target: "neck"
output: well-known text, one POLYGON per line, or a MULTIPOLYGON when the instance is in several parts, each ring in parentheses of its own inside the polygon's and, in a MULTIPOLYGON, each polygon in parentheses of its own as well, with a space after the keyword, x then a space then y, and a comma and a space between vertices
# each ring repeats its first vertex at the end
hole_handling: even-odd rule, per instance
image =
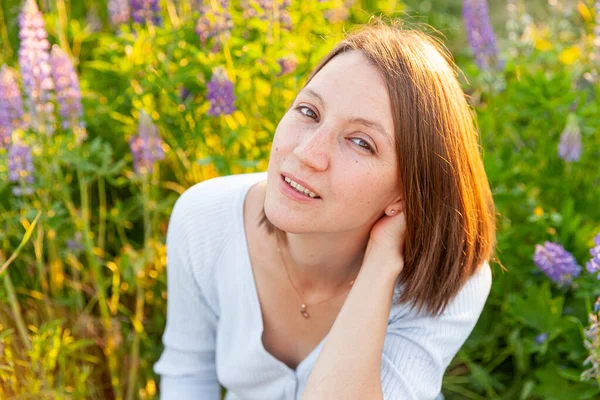
POLYGON ((289 273, 297 288, 303 292, 335 292, 341 290, 345 286, 349 286, 351 281, 357 276, 362 264, 370 232, 349 231, 347 232, 299 234, 285 233, 287 241, 280 244, 282 256, 288 268, 289 273))

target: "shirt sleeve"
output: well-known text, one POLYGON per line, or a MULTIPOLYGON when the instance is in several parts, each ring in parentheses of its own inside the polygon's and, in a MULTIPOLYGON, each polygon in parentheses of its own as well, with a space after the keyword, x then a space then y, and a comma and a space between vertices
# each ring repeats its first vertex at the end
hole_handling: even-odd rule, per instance
POLYGON ((445 370, 472 331, 480 315, 491 288, 491 270, 487 261, 465 284, 439 317, 433 317, 411 311, 405 306, 392 311, 383 348, 381 375, 384 400, 400 399, 407 400, 434 400, 441 392, 442 381, 445 370))
POLYGON ((217 379, 215 359, 216 330, 218 317, 209 304, 199 282, 207 282, 208 264, 213 260, 211 248, 214 244, 211 229, 205 225, 210 215, 210 207, 204 207, 207 199, 197 195, 207 191, 192 187, 177 200, 169 221, 166 243, 167 263, 167 318, 166 327, 162 338, 164 349, 159 359, 153 367, 154 372, 160 375, 160 400, 195 400, 199 399, 216 400, 221 399, 221 389, 217 379))

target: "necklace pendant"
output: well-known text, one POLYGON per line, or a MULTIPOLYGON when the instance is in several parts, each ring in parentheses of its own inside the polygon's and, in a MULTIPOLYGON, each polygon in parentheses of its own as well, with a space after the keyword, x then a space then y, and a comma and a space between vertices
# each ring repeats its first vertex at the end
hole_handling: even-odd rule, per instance
POLYGON ((302 303, 300 312, 307 320, 310 316, 306 310, 306 307, 304 303, 303 305, 302 303))

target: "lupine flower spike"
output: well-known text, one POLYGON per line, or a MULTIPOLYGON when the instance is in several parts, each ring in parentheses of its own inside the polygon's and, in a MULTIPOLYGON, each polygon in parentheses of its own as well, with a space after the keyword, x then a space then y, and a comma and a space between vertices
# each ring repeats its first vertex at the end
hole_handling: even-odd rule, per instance
POLYGON ((225 115, 232 114, 235 110, 235 99, 233 83, 229 79, 223 67, 216 67, 213 71, 212 77, 207 86, 207 98, 211 104, 208 114, 212 116, 225 115))
POLYGON ((548 339, 549 335, 547 332, 543 332, 543 333, 538 334, 535 339, 536 343, 540 345, 542 344, 548 339))
POLYGON ((241 0, 240 2, 243 12, 243 17, 246 19, 254 17, 258 17, 260 20, 267 21, 279 22, 281 28, 290 31, 292 28, 292 21, 289 12, 289 8, 292 3, 288 0, 241 0), (257 6, 262 12, 257 13, 255 6, 257 6), (276 17, 274 12, 276 6, 278 16, 276 17))
POLYGON ((475 56, 476 62, 480 69, 487 70, 496 68, 501 69, 502 65, 499 59, 495 35, 490 20, 488 8, 486 0, 463 0, 463 5, 462 12, 468 41, 475 56))
POLYGON ((583 366, 591 366, 580 375, 581 381, 585 381, 597 378, 600 372, 600 341, 599 330, 600 326, 599 322, 598 313, 600 310, 600 297, 595 301, 593 313, 588 315, 589 325, 584 331, 585 338, 584 341, 584 345, 587 350, 589 355, 584 361, 583 366))
POLYGON ((59 106, 59 112, 61 119, 61 125, 63 129, 70 129, 76 134, 78 144, 86 137, 86 134, 82 118, 83 114, 79 81, 71 60, 69 56, 58 46, 54 45, 52 48, 51 57, 52 72, 56 88, 57 102, 59 106))
POLYGON ((121 24, 125 24, 129 22, 131 15, 130 0, 108 0, 108 10, 110 22, 113 26, 117 26, 121 24))
POLYGON ((102 31, 102 22, 98 14, 98 11, 96 6, 92 4, 89 8, 87 12, 85 20, 87 26, 90 31, 96 33, 102 31))
POLYGON ((82 232, 78 231, 69 239, 66 242, 67 247, 73 254, 78 255, 83 252, 84 248, 84 247, 82 243, 82 232))
POLYGON ((35 0, 26 0, 19 17, 20 37, 19 62, 25 95, 27 112, 29 113, 32 129, 52 135, 54 131, 54 108, 51 91, 55 87, 51 75, 49 46, 44 20, 35 0))
MULTIPOLYGON (((354 0, 346 0, 342 1, 333 2, 334 6, 333 7, 324 11, 324 16, 329 22, 334 24, 343 22, 348 19, 351 7, 353 6, 354 0)), ((327 0, 319 0, 320 3, 327 0)))
POLYGON ((574 112, 568 114, 566 126, 561 135, 558 150, 559 157, 567 162, 572 162, 577 161, 580 159, 582 152, 581 131, 579 125, 578 120, 574 112))
POLYGON ((286 56, 288 57, 279 58, 277 61, 280 67, 280 71, 277 76, 281 76, 289 74, 295 71, 295 70, 297 66, 297 60, 295 57, 291 56, 286 56))
POLYGON ((13 130, 23 127, 23 107, 21 95, 16 79, 15 74, 12 70, 5 65, 0 68, 0 148, 7 148, 11 141, 11 134, 13 130))
POLYGON ((30 186, 34 181, 33 173, 34 171, 32 155, 30 147, 18 141, 11 145, 8 154, 8 181, 19 184, 20 185, 13 188, 13 193, 15 196, 28 195, 34 192, 30 186))
POLYGON ((133 156, 134 171, 139 175, 143 175, 151 173, 155 162, 164 159, 165 155, 162 145, 162 140, 159 135, 158 131, 151 118, 146 112, 142 111, 140 117, 138 125, 138 135, 133 136, 129 141, 130 148, 133 156))
POLYGON ((582 267, 578 265, 576 260, 571 253, 566 250, 561 245, 547 241, 542 245, 536 245, 534 257, 534 263, 554 282, 560 284, 570 284, 573 278, 577 277, 581 273, 582 267))
POLYGON ((132 19, 136 22, 140 24, 146 24, 146 23, 158 26, 162 24, 162 19, 160 15, 160 9, 159 0, 131 0, 130 3, 131 13, 132 19))
POLYGON ((591 258, 586 264, 586 270, 590 273, 596 274, 597 279, 600 280, 600 232, 594 239, 594 246, 590 250, 591 258))
POLYGON ((233 23, 231 15, 227 9, 228 3, 220 4, 217 1, 217 8, 213 9, 208 5, 204 5, 200 7, 201 15, 197 22, 195 31, 204 47, 210 38, 214 38, 214 42, 211 51, 216 52, 220 50, 223 43, 230 37, 230 33, 233 28, 233 23))

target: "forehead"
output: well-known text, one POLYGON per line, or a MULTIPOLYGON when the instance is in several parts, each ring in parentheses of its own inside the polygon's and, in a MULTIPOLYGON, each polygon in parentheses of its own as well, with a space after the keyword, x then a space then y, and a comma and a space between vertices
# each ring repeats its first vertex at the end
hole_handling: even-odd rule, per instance
POLYGON ((391 107, 386 83, 377 67, 373 65, 361 51, 350 51, 338 55, 331 59, 313 78, 306 86, 321 95, 326 103, 327 111, 336 111, 354 117, 360 117, 372 119, 377 118, 391 133, 392 129, 392 122, 391 107))

